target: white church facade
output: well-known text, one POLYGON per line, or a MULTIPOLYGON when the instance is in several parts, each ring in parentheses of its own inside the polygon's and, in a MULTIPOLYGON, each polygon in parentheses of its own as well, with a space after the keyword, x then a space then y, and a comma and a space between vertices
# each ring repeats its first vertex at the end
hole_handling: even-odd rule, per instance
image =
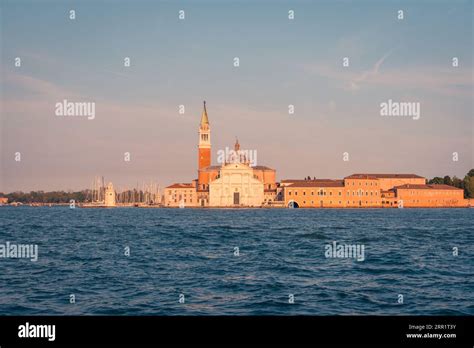
POLYGON ((229 207, 238 206, 257 207, 262 205, 264 201, 264 184, 254 176, 253 169, 246 164, 240 163, 232 163, 224 166, 220 169, 218 178, 213 181, 209 184, 209 206, 214 207, 229 207))

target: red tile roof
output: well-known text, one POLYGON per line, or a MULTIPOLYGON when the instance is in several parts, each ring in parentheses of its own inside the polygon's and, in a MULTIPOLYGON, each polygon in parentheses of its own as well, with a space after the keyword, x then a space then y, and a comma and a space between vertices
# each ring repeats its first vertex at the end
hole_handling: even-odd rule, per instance
POLYGON ((414 174, 381 174, 363 173, 356 173, 358 174, 353 174, 346 178, 359 177, 364 177, 368 176, 370 177, 387 179, 394 178, 417 178, 424 179, 424 177, 414 174))
POLYGON ((194 188, 194 185, 190 183, 176 183, 174 184, 173 184, 165 188, 194 188))
POLYGON ((371 180, 375 180, 379 179, 375 176, 370 174, 353 174, 349 176, 344 178, 345 179, 358 179, 371 180))
POLYGON ((308 182, 329 182, 338 181, 340 180, 332 179, 312 179, 308 180, 304 179, 285 179, 280 181, 282 182, 280 183, 291 183, 308 182))
POLYGON ((394 189, 427 189, 446 190, 463 190, 461 189, 456 187, 443 184, 431 184, 423 185, 407 184, 406 184, 394 187, 394 189))
POLYGON ((287 187, 339 187, 343 187, 344 185, 343 180, 301 180, 303 181, 298 181, 291 184, 287 187))

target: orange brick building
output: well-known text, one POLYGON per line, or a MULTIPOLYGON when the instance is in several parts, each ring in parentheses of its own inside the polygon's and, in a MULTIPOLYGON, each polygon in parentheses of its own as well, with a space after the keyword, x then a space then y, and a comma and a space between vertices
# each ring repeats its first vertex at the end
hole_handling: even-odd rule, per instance
POLYGON ((404 184, 406 185, 397 186, 392 189, 400 203, 405 207, 464 207, 468 206, 468 200, 464 198, 464 190, 462 189, 447 185, 439 184, 421 185, 404 184))
MULTIPOLYGON (((394 187, 399 186, 406 184, 422 185, 426 184, 426 178, 413 174, 369 174, 372 177, 378 179, 380 185, 380 189, 384 191, 388 190, 394 187)), ((354 174, 349 177, 360 177, 367 176, 368 174, 354 174)))
POLYGON ((341 180, 320 179, 316 180, 283 180, 281 184, 285 206, 307 208, 353 208, 412 207, 468 207, 468 200, 463 198, 463 190, 447 185, 426 185, 426 179, 420 176, 412 174, 353 174, 341 180))

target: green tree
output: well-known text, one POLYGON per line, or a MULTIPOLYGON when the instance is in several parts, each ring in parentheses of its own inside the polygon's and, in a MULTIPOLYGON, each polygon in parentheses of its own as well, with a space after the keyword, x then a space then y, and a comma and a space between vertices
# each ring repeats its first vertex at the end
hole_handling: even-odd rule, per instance
POLYGON ((464 178, 464 192, 465 198, 474 198, 474 176, 472 176, 466 175, 464 178))
POLYGON ((464 189, 464 181, 460 179, 455 176, 453 176, 452 181, 452 185, 455 187, 459 188, 464 189))
POLYGON ((434 177, 433 179, 429 180, 428 184, 443 184, 444 182, 443 178, 439 177, 434 177))
POLYGON ((446 185, 448 185, 452 186, 452 184, 453 184, 451 179, 450 176, 446 175, 443 179, 443 183, 446 185))

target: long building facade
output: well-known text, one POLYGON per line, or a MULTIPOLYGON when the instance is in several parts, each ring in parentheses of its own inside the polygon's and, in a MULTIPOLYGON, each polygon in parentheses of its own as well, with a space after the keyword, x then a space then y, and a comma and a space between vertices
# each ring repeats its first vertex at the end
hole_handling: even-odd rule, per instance
POLYGON ((424 207, 466 207, 470 204, 463 196, 463 190, 458 188, 446 185, 428 185, 424 177, 413 174, 353 174, 342 179, 286 180, 277 183, 275 170, 265 166, 252 166, 244 151, 240 151, 240 143, 236 141, 232 158, 226 158, 218 165, 211 165, 211 129, 205 101, 199 126, 198 161, 198 169, 197 178, 190 183, 176 183, 165 188, 163 199, 164 207, 278 207, 301 208, 381 208, 424 207))
POLYGON ((428 185, 425 178, 414 174, 354 174, 341 180, 327 180, 323 179, 313 180, 284 180, 284 198, 285 206, 296 208, 400 208, 421 207, 425 208, 436 207, 465 207, 469 205, 468 200, 464 198, 464 190, 455 187, 446 185, 428 185))

